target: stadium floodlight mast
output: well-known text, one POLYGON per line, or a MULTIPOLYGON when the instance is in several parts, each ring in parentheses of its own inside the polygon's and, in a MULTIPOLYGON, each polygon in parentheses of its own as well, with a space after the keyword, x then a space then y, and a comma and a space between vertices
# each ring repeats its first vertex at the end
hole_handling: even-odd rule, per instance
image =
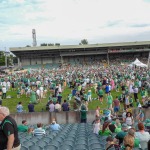
POLYGON ((36 30, 34 29, 32 29, 32 34, 33 42, 33 46, 37 46, 36 35, 36 30))

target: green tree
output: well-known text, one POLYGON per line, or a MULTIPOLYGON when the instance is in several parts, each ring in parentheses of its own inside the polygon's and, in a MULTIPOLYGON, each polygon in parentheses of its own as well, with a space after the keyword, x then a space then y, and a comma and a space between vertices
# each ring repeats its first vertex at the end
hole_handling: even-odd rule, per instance
POLYGON ((87 45, 88 44, 88 40, 86 39, 82 39, 80 43, 78 44, 81 45, 87 45))
POLYGON ((55 43, 55 46, 60 46, 60 43, 55 43))
POLYGON ((0 66, 4 66, 5 64, 5 57, 4 52, 0 52, 0 66))
POLYGON ((41 46, 47 46, 49 44, 45 43, 42 43, 41 46))
POLYGON ((52 43, 48 43, 48 46, 54 46, 54 44, 52 43))

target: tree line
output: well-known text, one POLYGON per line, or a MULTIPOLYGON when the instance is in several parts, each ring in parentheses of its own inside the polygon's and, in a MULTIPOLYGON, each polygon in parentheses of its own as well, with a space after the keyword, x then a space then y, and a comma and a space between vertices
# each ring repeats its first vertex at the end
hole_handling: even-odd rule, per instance
MULTIPOLYGON (((41 43, 40 46, 60 46, 60 43, 54 43, 56 44, 52 43, 41 43)), ((80 43, 78 44, 81 45, 87 45, 88 44, 88 40, 86 39, 82 39, 80 43)), ((25 46, 28 47, 32 47, 29 45, 25 46)))

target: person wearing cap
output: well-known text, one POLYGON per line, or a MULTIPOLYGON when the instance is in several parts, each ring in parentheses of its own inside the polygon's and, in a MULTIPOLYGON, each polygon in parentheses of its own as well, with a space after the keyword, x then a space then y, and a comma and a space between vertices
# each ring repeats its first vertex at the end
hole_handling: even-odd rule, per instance
POLYGON ((123 140, 126 135, 127 135, 128 129, 128 125, 124 123, 122 125, 122 131, 117 134, 114 139, 114 142, 117 142, 119 139, 119 145, 123 143, 123 140))
POLYGON ((26 120, 22 120, 22 124, 20 125, 18 125, 17 129, 18 127, 18 132, 27 132, 28 130, 27 121, 26 120))
POLYGON ((143 112, 141 104, 139 103, 138 107, 139 109, 138 115, 137 115, 136 119, 139 121, 143 122, 144 118, 144 112, 143 112))
POLYGON ((135 137, 139 139, 140 140, 140 144, 142 149, 146 149, 147 148, 147 144, 150 139, 150 135, 149 132, 147 132, 146 133, 145 128, 142 122, 140 122, 139 121, 138 126, 139 131, 137 132, 135 132, 135 137))
POLYGON ((61 129, 60 125, 56 123, 55 118, 54 120, 53 118, 52 123, 49 127, 51 131, 59 131, 61 129))

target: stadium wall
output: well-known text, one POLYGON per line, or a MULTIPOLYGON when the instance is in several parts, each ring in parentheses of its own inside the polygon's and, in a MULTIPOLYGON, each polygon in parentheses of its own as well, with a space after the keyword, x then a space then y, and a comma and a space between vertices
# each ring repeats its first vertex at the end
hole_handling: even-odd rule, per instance
MULTIPOLYGON (((42 112, 26 113, 21 113, 11 114, 12 117, 16 120, 17 124, 21 124, 22 120, 27 120, 28 124, 32 125, 35 124, 39 123, 40 122, 44 124, 46 124, 46 125, 51 123, 53 118, 57 118, 56 119, 59 124, 74 123, 79 123, 80 121, 80 112, 76 111, 71 111, 67 112, 62 112, 58 113, 52 112, 54 113, 46 112, 42 112)), ((87 122, 92 122, 94 120, 95 116, 95 111, 88 111, 87 118, 87 122)), ((145 117, 146 118, 150 118, 150 108, 146 109, 144 109, 145 117)), ((138 112, 138 109, 134 109, 133 112, 133 116, 135 117, 138 112)))

